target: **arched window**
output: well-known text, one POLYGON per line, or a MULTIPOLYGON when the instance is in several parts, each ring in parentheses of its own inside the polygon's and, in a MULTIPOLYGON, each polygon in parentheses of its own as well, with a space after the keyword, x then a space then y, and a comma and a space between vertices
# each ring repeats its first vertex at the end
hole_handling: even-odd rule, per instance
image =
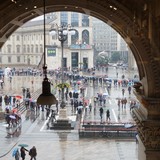
POLYGON ((75 34, 73 35, 71 35, 71 44, 76 44, 77 40, 78 42, 79 36, 79 32, 76 30, 75 29, 75 34))
POLYGON ((82 41, 83 45, 84 43, 89 44, 89 31, 87 30, 83 30, 82 35, 82 41))

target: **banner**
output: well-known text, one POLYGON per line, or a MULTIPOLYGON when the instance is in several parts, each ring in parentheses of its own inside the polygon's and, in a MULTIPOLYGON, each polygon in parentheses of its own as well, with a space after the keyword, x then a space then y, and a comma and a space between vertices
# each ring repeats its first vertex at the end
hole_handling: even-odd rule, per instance
POLYGON ((56 56, 56 48, 47 48, 47 56, 56 56))

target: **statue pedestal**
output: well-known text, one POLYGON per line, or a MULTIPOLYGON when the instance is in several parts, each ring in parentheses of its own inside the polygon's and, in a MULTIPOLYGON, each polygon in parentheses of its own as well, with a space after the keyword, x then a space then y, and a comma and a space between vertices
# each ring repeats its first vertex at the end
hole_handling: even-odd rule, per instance
POLYGON ((59 116, 57 120, 53 125, 54 126, 49 128, 51 129, 62 130, 67 130, 74 129, 71 127, 71 123, 69 122, 69 118, 67 118, 67 109, 65 108, 62 109, 62 107, 59 111, 59 116))

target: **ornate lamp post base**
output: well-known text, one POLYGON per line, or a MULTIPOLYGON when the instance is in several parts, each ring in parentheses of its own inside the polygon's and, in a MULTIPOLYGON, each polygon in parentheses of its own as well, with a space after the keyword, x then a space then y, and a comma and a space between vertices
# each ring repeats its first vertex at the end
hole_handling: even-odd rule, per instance
POLYGON ((69 118, 67 118, 67 109, 65 108, 60 108, 59 112, 59 116, 56 122, 54 122, 52 127, 50 127, 50 129, 61 130, 69 130, 74 129, 71 125, 70 121, 69 123, 69 118))

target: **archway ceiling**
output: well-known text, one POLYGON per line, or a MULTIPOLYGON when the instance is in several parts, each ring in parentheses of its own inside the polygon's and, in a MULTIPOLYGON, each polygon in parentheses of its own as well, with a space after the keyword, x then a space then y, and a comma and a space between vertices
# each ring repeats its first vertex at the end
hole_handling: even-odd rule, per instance
MULTIPOLYGON (((159 4, 159 0, 98 0, 46 0, 46 13, 60 11, 74 11, 82 13, 96 17, 102 20, 107 23, 118 32, 119 32, 131 49, 135 57, 139 69, 140 79, 144 79, 144 89, 145 95, 152 97, 160 97, 160 79, 159 75, 160 71, 160 67, 159 61, 155 61, 155 57, 160 54, 154 50, 154 52, 151 52, 150 42, 147 35, 143 34, 144 36, 137 35, 136 32, 139 27, 138 23, 134 21, 135 15, 141 17, 141 14, 144 10, 146 5, 149 6, 149 5, 154 7, 154 12, 158 18, 160 14, 159 9, 157 4, 159 4)), ((43 15, 43 0, 0 0, 0 48, 8 38, 15 30, 26 22, 38 16, 43 15)))
MULTIPOLYGON (((128 4, 128 0, 85 0, 81 1, 73 0, 46 0, 46 13, 60 11, 74 11, 84 13, 104 20, 107 17, 108 20, 104 21, 107 23, 117 30, 123 37, 123 33, 121 33, 120 29, 123 25, 121 21, 119 16, 121 12, 123 12, 132 18, 132 12, 135 8, 141 10, 145 4, 145 0, 131 0, 128 4), (110 6, 112 6, 118 9, 117 12, 117 17, 112 15, 112 12, 110 6), (104 6, 105 11, 104 13, 109 13, 102 15, 103 11, 103 10, 99 7, 104 6), (117 22, 115 23, 113 25, 113 22, 117 22)), ((26 22, 38 16, 43 15, 43 0, 0 0, 0 46, 2 46, 7 39, 15 30, 26 22)))

